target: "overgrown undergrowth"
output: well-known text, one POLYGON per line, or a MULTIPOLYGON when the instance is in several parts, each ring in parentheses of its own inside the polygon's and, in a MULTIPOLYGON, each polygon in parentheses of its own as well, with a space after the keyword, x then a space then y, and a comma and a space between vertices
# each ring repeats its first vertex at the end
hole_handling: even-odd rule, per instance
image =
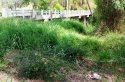
POLYGON ((125 67, 124 63, 125 57, 125 36, 120 34, 114 33, 109 33, 102 37, 90 36, 94 30, 95 29, 90 29, 93 27, 85 27, 82 23, 74 21, 70 21, 58 20, 44 23, 44 22, 29 21, 25 20, 17 19, 1 19, 0 22, 0 54, 1 60, 5 58, 3 57, 8 53, 14 50, 20 51, 24 51, 16 55, 20 57, 15 57, 16 63, 15 65, 18 67, 19 74, 24 77, 33 78, 32 76, 41 77, 45 79, 51 79, 57 75, 54 74, 61 74, 56 70, 60 70, 63 67, 68 67, 67 63, 70 63, 76 59, 80 59, 84 58, 92 61, 100 65, 101 66, 111 66, 109 67, 117 66, 121 68, 125 67), (46 76, 41 76, 44 75, 46 76))

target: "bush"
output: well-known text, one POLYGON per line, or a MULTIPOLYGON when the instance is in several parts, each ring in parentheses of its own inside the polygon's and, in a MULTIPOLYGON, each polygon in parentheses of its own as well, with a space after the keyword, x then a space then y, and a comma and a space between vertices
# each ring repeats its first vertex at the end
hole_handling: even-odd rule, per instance
POLYGON ((61 68, 66 68, 67 66, 70 67, 70 64, 67 62, 66 62, 58 57, 54 56, 47 56, 43 55, 40 53, 36 51, 26 50, 22 51, 21 52, 20 50, 19 55, 18 54, 15 58, 15 65, 16 65, 18 70, 19 76, 32 79, 41 78, 43 78, 43 80, 48 80, 52 81, 57 80, 63 81, 65 79, 65 75, 64 75, 62 71, 61 73, 61 68))
POLYGON ((85 31, 85 35, 91 35, 95 34, 96 29, 97 30, 96 26, 89 24, 86 25, 88 26, 84 26, 85 31))

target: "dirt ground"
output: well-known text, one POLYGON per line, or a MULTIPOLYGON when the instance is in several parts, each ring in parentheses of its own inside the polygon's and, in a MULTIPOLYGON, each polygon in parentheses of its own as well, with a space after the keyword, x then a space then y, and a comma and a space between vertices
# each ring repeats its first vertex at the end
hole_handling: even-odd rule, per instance
POLYGON ((0 72, 0 82, 45 82, 40 79, 36 80, 23 80, 16 77, 12 75, 8 74, 4 72, 0 72))
MULTIPOLYGON (((73 74, 68 77, 70 78, 69 81, 64 81, 67 82, 124 82, 125 80, 121 79, 123 80, 118 80, 116 77, 115 80, 113 76, 104 75, 102 79, 100 81, 98 80, 88 80, 84 78, 81 77, 83 76, 73 74), (117 80, 116 81, 116 79, 117 79, 117 80)), ((8 74, 4 72, 0 72, 0 82, 46 82, 40 79, 36 80, 23 80, 18 78, 13 75, 8 74)), ((61 82, 62 82, 62 81, 61 80, 61 82)))

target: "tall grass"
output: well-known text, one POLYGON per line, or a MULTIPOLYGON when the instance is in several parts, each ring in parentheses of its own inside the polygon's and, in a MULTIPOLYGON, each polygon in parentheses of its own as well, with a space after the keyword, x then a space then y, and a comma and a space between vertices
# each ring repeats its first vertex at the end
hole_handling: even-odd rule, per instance
MULTIPOLYGON (((75 26, 77 26, 83 29, 82 25, 79 22, 78 24, 74 22, 70 21, 65 21, 66 24, 62 23, 61 24, 61 25, 52 23, 46 24, 48 23, 41 23, 29 21, 23 20, 25 21, 22 21, 19 19, 16 20, 12 19, 9 20, 7 19, 0 21, 1 29, 1 35, 3 33, 1 36, 1 39, 3 38, 2 36, 6 39, 3 39, 7 48, 4 48, 8 50, 15 49, 21 49, 19 50, 28 49, 37 50, 42 51, 46 53, 50 52, 58 54, 62 50, 63 50, 65 55, 69 56, 74 55, 84 55, 88 53, 83 51, 85 50, 79 49, 82 41, 83 41, 85 37, 78 33, 78 31, 81 32, 79 31, 83 32, 78 28, 75 26), (72 27, 79 30, 77 31, 68 30, 66 29, 70 27, 72 30, 71 26, 72 27), (3 24, 2 21, 5 21, 3 24), (65 26, 62 27, 62 25, 65 25, 65 26), (70 24, 70 26, 67 25, 70 24)), ((4 47, 3 43, 1 43, 1 47, 3 44, 3 48, 4 47)), ((91 41, 93 39, 89 39, 91 43, 91 41)), ((89 43, 89 40, 88 42, 85 43, 89 43)), ((98 40, 97 43, 98 45, 98 40)))
MULTIPOLYGON (((22 50, 27 49, 42 51, 48 53, 51 51, 51 53, 55 53, 57 54, 61 52, 65 55, 70 56, 76 57, 74 56, 86 56, 100 53, 100 58, 102 55, 102 59, 106 58, 105 57, 105 56, 110 59, 116 58, 116 60, 122 56, 123 59, 124 57, 124 42, 125 40, 124 35, 111 34, 107 34, 106 36, 101 38, 89 36, 86 36, 81 34, 77 31, 68 30, 67 28, 70 27, 72 30, 71 26, 68 26, 69 22, 70 21, 64 21, 66 22, 62 28, 62 24, 64 23, 60 22, 61 20, 56 22, 56 21, 49 22, 47 23, 30 21, 17 19, 2 19, 4 20, 0 20, 0 45, 1 53, 13 49, 18 49, 22 50), (59 24, 61 23, 61 25, 59 24), (104 58, 103 56, 104 54, 104 58), (55 24, 56 23, 58 24, 55 24)), ((77 28, 77 23, 74 25, 75 22, 71 23, 71 24, 73 28, 77 28)), ((81 25, 80 29, 82 27, 81 23, 80 25, 78 24, 79 27, 81 25)), ((72 22, 71 20, 70 22, 72 22)))
MULTIPOLYGON (((78 58, 88 58, 96 62, 110 62, 119 65, 122 61, 122 66, 123 66, 125 58, 125 39, 124 35, 116 34, 108 34, 105 36, 101 37, 97 37, 86 35, 84 34, 91 34, 91 33, 93 29, 92 27, 90 28, 84 27, 84 25, 78 22, 70 21, 62 21, 64 20, 48 22, 47 23, 32 21, 17 19, 1 19, 0 22, 0 57, 3 58, 3 56, 7 53, 12 50, 20 50, 18 51, 27 50, 32 52, 27 53, 27 56, 25 52, 23 59, 22 56, 20 62, 21 67, 19 66, 20 67, 19 71, 22 72, 21 74, 27 77, 35 76, 34 75, 32 71, 36 70, 36 77, 38 73, 40 68, 41 74, 46 74, 43 72, 43 68, 47 70, 48 75, 54 71, 59 69, 55 69, 53 68, 48 71, 46 66, 41 69, 45 62, 41 61, 42 57, 48 56, 47 57, 47 59, 50 60, 50 65, 46 65, 50 67, 52 66, 56 67, 51 62, 55 62, 56 64, 56 58, 60 58, 59 57, 70 60, 78 58), (33 58, 37 57, 32 51, 38 52, 43 55, 37 60, 33 58), (29 61, 29 64, 30 64, 34 63, 32 68, 30 65, 29 66, 22 61, 29 61), (52 59, 48 57, 57 57, 53 59, 52 59), (25 74, 26 71, 30 72, 28 73, 30 74, 25 74), (37 71, 34 67, 38 67, 37 71), (33 59, 35 61, 33 62, 32 60, 29 59, 33 59), (29 67, 24 67, 27 66, 29 67)), ((56 65, 61 64, 63 63, 57 63, 58 64, 56 65)), ((62 67, 59 65, 60 69, 62 67)))
POLYGON ((95 31, 95 27, 90 24, 87 24, 87 26, 85 25, 81 22, 78 21, 80 20, 60 20, 62 19, 58 20, 54 19, 56 20, 50 21, 49 25, 50 24, 55 25, 59 25, 64 28, 68 30, 71 30, 79 33, 82 34, 86 35, 90 35, 95 31))
POLYGON ((109 33, 109 34, 102 38, 104 38, 104 39, 101 51, 100 52, 98 58, 99 56, 99 60, 103 61, 101 62, 106 62, 113 63, 117 65, 123 66, 124 65, 125 67, 124 62, 125 64, 125 36, 123 35, 122 35, 115 33, 109 33))

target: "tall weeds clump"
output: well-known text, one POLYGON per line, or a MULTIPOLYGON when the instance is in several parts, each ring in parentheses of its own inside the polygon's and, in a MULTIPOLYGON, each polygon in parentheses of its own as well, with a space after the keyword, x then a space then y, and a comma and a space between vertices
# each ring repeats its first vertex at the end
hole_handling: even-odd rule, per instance
MULTIPOLYGON (((44 54, 53 53, 60 54, 60 52, 65 53, 62 55, 67 55, 66 56, 66 57, 71 56, 75 57, 75 56, 79 54, 80 56, 85 55, 89 52, 88 51, 80 49, 82 43, 80 43, 84 40, 83 36, 76 31, 74 31, 70 30, 71 28, 72 30, 71 26, 70 27, 69 31, 68 28, 67 30, 68 26, 69 21, 64 21, 67 22, 67 26, 63 27, 62 26, 62 25, 51 23, 51 24, 28 21, 25 21, 27 20, 22 21, 19 19, 9 19, 11 20, 6 19, 2 20, 5 21, 4 23, 0 22, 1 26, 1 33, 5 31, 5 33, 3 33, 5 36, 5 38, 3 42, 5 42, 5 46, 7 51, 10 50, 17 49, 21 50, 28 49, 40 51, 44 52, 44 54)), ((69 24, 72 25, 73 28, 76 28, 77 24, 77 23, 73 22, 73 23, 69 24)), ((81 23, 78 22, 78 25, 81 28, 83 28, 81 23)), ((90 45, 87 41, 85 46, 90 46, 90 45)), ((93 43, 97 44, 98 44, 98 40, 93 43)), ((92 39, 87 39, 90 40, 90 43, 91 45, 92 39)), ((60 22, 56 22, 61 24, 63 24, 60 22)), ((99 46, 97 45, 97 46, 98 48, 99 46)), ((2 34, 1 36, 3 36, 2 34)), ((87 49, 86 47, 85 49, 87 49)))
POLYGON ((55 25, 59 25, 59 26, 68 30, 74 31, 80 34, 88 35, 92 35, 96 29, 95 26, 90 25, 92 24, 87 24, 87 26, 83 24, 83 23, 78 20, 60 20, 62 19, 58 20, 60 19, 56 20, 57 19, 50 21, 50 24, 55 25))
POLYGON ((1 47, 5 47, 7 48, 3 48, 8 51, 8 50, 19 49, 21 50, 26 49, 30 49, 42 51, 48 50, 49 47, 53 48, 55 44, 56 46, 57 34, 55 30, 56 28, 51 27, 53 26, 48 26, 44 24, 36 23, 38 22, 33 23, 32 21, 22 21, 18 19, 14 20, 14 19, 7 20, 9 19, 5 19, 2 21, 6 21, 4 23, 0 22, 1 24, 1 37, 0 39, 4 41, 1 41, 1 47))
POLYGON ((101 26, 99 27, 103 29, 100 30, 110 29, 108 30, 115 30, 119 29, 119 24, 121 24, 120 21, 121 23, 124 19, 125 13, 125 0, 95 0, 96 2, 97 8, 96 9, 96 13, 95 14, 98 19, 98 24, 101 26))
POLYGON ((97 53, 95 52, 98 51, 100 47, 101 43, 100 42, 97 38, 84 37, 79 35, 75 35, 72 33, 66 33, 62 35, 58 41, 58 43, 57 47, 59 50, 60 51, 62 50, 64 54, 63 57, 66 58, 70 59, 79 58, 86 57, 97 53))
POLYGON ((54 20, 50 22, 53 24, 57 24, 64 28, 69 30, 73 30, 77 32, 82 34, 86 34, 85 27, 84 29, 84 24, 78 21, 74 20, 54 20))
POLYGON ((6 31, 0 31, 0 59, 2 59, 2 58, 5 54, 7 48, 6 43, 7 38, 6 35, 6 31))
POLYGON ((124 51, 125 47, 125 39, 124 35, 114 34, 116 33, 111 33, 107 35, 106 35, 103 42, 103 46, 100 54, 100 57, 102 61, 105 60, 103 61, 108 60, 109 60, 113 62, 125 62, 125 54, 124 56, 125 52, 125 49, 124 51))

